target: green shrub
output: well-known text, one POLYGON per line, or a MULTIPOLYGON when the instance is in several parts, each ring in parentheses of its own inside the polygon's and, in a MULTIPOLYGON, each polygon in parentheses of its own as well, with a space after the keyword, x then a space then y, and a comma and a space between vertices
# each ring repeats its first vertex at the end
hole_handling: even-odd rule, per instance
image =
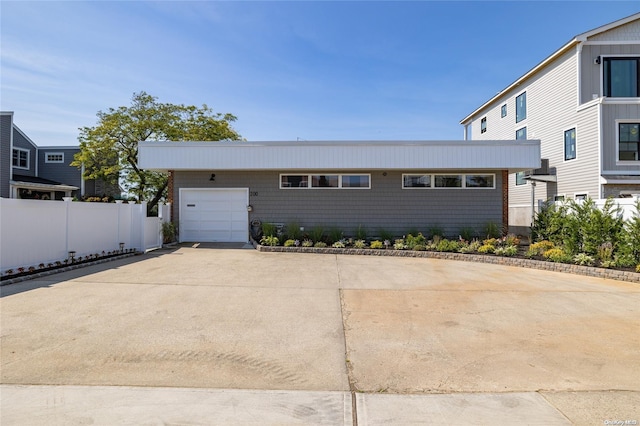
POLYGON ((514 234, 509 234, 505 237, 504 242, 504 244, 508 246, 514 245, 512 246, 518 246, 520 243, 520 239, 514 234))
POLYGON ((266 237, 270 237, 278 235, 277 234, 277 226, 271 223, 263 223, 262 226, 262 235, 266 237))
POLYGON ((417 244, 413 246, 412 250, 417 251, 425 251, 426 249, 425 245, 419 244, 417 244))
POLYGON ((366 228, 361 225, 360 224, 356 230, 355 229, 354 237, 358 240, 366 240, 367 236, 367 232, 366 228))
POLYGON ((462 239, 466 241, 471 241, 474 237, 476 232, 472 229, 474 228, 465 227, 461 229, 459 234, 462 239))
POLYGON ((508 246, 504 246, 495 248, 494 253, 495 254, 499 256, 511 257, 516 255, 518 253, 518 249, 517 246, 513 245, 506 245, 508 246))
POLYGON ((601 244, 597 249, 597 255, 601 262, 607 262, 612 260, 613 258, 613 254, 614 250, 613 248, 613 244, 609 242, 608 242, 601 244))
POLYGON ((344 241, 340 240, 333 243, 332 246, 334 248, 344 248, 346 247, 346 243, 345 245, 344 241))
POLYGON ((314 226, 309 232, 309 236, 313 241, 318 242, 323 240, 325 235, 324 234, 324 228, 321 226, 314 226))
POLYGON ((553 248, 543 253, 544 258, 553 262, 560 263, 570 263, 572 259, 572 256, 564 251, 563 249, 559 248, 553 248))
POLYGON ((495 246, 490 244, 484 244, 477 249, 477 250, 479 253, 486 254, 490 254, 494 253, 495 249, 495 246))
POLYGON ((434 241, 438 236, 441 240, 444 236, 444 229, 439 225, 433 225, 428 229, 428 233, 434 241))
POLYGON ((287 238, 293 240, 300 240, 302 237, 302 231, 300 231, 300 227, 298 222, 293 221, 288 223, 287 223, 285 227, 284 232, 287 238))
POLYGON ((354 241, 353 246, 354 248, 359 249, 363 249, 367 247, 365 240, 358 240, 354 241))
POLYGON ((541 256, 547 251, 556 247, 552 242, 545 240, 535 243, 530 245, 526 255, 528 257, 541 256))
POLYGON ((378 232, 378 236, 381 241, 386 241, 384 240, 392 241, 394 236, 392 233, 384 229, 379 229, 378 232))
POLYGON ((584 253, 579 253, 573 257, 573 263, 584 266, 593 266, 595 262, 595 259, 591 256, 588 255, 584 253))
POLYGON ((639 273, 640 273, 640 264, 638 264, 635 269, 636 272, 639 273))
POLYGON ((304 239, 302 243, 302 247, 313 247, 314 244, 312 240, 308 239, 304 239))
POLYGON ((261 246, 262 245, 271 246, 276 246, 280 243, 278 237, 274 236, 263 236, 260 241, 261 246))
POLYGON ((490 245, 495 247, 499 245, 501 241, 495 238, 489 238, 484 240, 483 241, 483 245, 490 245))
POLYGON ((490 222, 485 225, 484 230, 484 235, 486 235, 488 239, 489 238, 497 238, 501 236, 502 235, 501 228, 499 225, 493 222, 490 222))
POLYGON ((624 228, 624 235, 620 244, 620 250, 623 255, 626 255, 634 259, 636 264, 640 263, 640 200, 635 201, 635 214, 630 219, 626 221, 624 228))
POLYGON ((284 244, 285 247, 292 247, 296 245, 295 243, 296 241, 297 240, 289 239, 285 241, 284 244))
POLYGON ((314 247, 319 248, 323 248, 327 247, 327 245, 326 243, 322 241, 319 241, 314 244, 314 247))
POLYGON ((382 242, 378 240, 375 240, 370 243, 370 248, 373 249, 381 249, 384 247, 383 242, 382 242))
POLYGON ((339 241, 343 239, 343 233, 340 229, 336 227, 331 227, 333 228, 330 228, 327 234, 327 237, 330 243, 338 242, 339 241))
POLYGON ((177 232, 177 227, 175 222, 163 222, 162 225, 161 231, 163 238, 163 243, 165 244, 174 242, 176 240, 177 232))
POLYGON ((417 233, 415 237, 413 234, 408 234, 405 239, 405 245, 406 243, 408 249, 412 249, 417 245, 423 245, 423 247, 426 243, 426 239, 423 235, 422 233, 417 233))
POLYGON ((442 239, 436 246, 436 250, 440 252, 457 252, 460 246, 460 245, 457 241, 453 240, 442 239))
POLYGON ((396 250, 403 250, 407 249, 407 246, 404 239, 396 239, 394 243, 393 248, 396 250))

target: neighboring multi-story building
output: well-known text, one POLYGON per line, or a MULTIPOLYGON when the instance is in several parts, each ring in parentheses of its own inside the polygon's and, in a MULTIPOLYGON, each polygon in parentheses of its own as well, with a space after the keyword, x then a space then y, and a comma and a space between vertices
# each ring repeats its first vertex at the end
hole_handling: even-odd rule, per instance
POLYGON ((534 171, 509 175, 509 223, 513 231, 524 231, 531 223, 533 210, 541 201, 589 198, 627 197, 640 193, 640 13, 628 17, 578 35, 532 69, 461 120, 466 140, 527 139, 541 140, 542 168, 534 171))
POLYGON ((39 147, 21 130, 13 123, 13 112, 0 112, 0 197, 7 198, 60 200, 64 197, 71 196, 78 197, 111 195, 108 187, 100 181, 82 179, 81 170, 70 164, 79 150, 78 146, 63 146, 39 147))

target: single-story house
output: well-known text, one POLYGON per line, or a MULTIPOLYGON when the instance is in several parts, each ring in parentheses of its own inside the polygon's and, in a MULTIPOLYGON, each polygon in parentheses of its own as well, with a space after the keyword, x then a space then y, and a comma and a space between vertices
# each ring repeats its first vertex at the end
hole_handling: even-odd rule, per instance
POLYGON ((145 169, 169 172, 169 200, 172 204, 172 220, 178 224, 180 241, 217 242, 248 241, 251 223, 296 223, 306 231, 315 226, 337 227, 347 235, 354 235, 357 228, 364 228, 369 236, 377 235, 380 229, 400 236, 413 229, 425 232, 436 227, 453 236, 470 227, 479 232, 489 223, 505 227, 508 223, 508 174, 540 167, 540 142, 536 140, 502 141, 371 141, 257 142, 226 141, 216 142, 139 142, 139 166, 145 169))

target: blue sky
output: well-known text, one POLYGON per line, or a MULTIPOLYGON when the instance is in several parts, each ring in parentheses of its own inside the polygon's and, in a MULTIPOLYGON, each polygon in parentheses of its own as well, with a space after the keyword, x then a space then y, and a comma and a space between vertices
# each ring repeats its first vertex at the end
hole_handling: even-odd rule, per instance
POLYGON ((460 119, 559 48, 576 35, 640 11, 638 1, 500 1, 322 2, 98 1, 0 1, 0 110, 14 112, 14 122, 39 145, 77 145, 78 127, 95 125, 97 111, 128 105, 134 92, 144 91, 169 103, 211 106, 215 111, 237 115, 236 130, 248 140, 356 140, 462 139, 460 119))

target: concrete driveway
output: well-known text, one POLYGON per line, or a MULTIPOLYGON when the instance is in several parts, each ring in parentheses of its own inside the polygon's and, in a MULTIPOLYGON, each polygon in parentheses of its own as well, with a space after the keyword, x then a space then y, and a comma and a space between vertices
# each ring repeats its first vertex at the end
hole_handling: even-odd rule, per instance
POLYGON ((640 421, 640 287, 636 284, 511 267, 429 259, 257 252, 253 250, 201 245, 196 248, 185 246, 2 287, 1 311, 1 424, 143 424, 181 423, 308 424, 434 424, 438 423, 481 424, 496 421, 547 424, 602 424, 606 421, 640 421))

